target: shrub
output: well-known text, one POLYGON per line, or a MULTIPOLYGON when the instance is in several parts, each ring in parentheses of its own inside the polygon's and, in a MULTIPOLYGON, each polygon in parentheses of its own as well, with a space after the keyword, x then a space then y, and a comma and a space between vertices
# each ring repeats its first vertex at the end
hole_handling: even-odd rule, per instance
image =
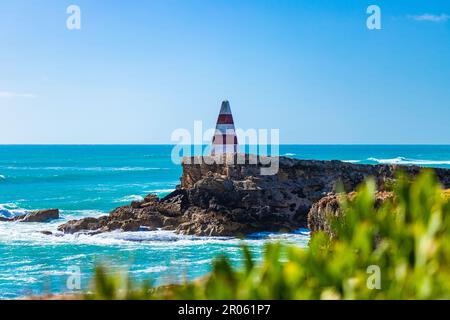
POLYGON ((263 260, 259 265, 255 263, 248 248, 243 244, 244 266, 234 270, 225 255, 215 259, 211 273, 201 280, 150 290, 148 285, 132 286, 130 280, 121 281, 129 285, 118 286, 119 281, 108 278, 100 267, 94 278, 95 289, 91 298, 174 299, 450 299, 450 202, 442 196, 442 191, 432 171, 424 171, 414 183, 400 175, 393 189, 395 197, 379 206, 375 206, 375 183, 369 179, 358 188, 356 196, 350 200, 343 195, 340 203, 343 214, 329 222, 336 237, 331 238, 323 232, 313 233, 307 249, 275 243, 265 245, 263 260))
POLYGON ((443 193, 445 199, 450 199, 450 189, 446 189, 448 190, 444 190, 443 193))

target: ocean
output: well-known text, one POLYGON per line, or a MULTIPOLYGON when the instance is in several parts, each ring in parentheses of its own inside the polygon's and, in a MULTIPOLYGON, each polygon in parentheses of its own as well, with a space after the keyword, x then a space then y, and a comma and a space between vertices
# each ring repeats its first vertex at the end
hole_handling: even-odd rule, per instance
MULTIPOLYGON (((16 298, 28 295, 71 292, 66 282, 74 270, 81 271, 81 288, 87 291, 95 264, 103 264, 112 272, 128 273, 135 280, 150 279, 155 284, 174 283, 199 277, 206 274, 210 269, 212 259, 219 255, 227 255, 237 266, 241 262, 240 245, 244 242, 249 245, 256 259, 261 259, 264 244, 270 241, 283 241, 306 248, 309 237, 308 229, 301 229, 291 234, 258 233, 243 239, 230 238, 181 236, 168 231, 116 232, 92 236, 82 235, 63 235, 55 231, 57 226, 69 220, 92 216, 101 216, 118 206, 140 199, 149 193, 155 193, 162 197, 175 189, 181 175, 181 167, 171 161, 172 145, 56 145, 10 146, 2 145, 0 149, 0 216, 9 217, 34 209, 60 208, 61 220, 41 224, 35 223, 0 222, 0 298, 16 298), (53 235, 44 235, 40 231, 53 231, 53 235)), ((371 164, 386 163, 450 168, 450 145, 281 145, 279 154, 301 159, 340 160, 349 162, 371 164)))

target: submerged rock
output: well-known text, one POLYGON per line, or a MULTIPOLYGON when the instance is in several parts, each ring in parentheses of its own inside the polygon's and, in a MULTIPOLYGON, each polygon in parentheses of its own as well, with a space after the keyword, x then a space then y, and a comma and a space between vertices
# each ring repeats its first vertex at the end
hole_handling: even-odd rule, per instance
MULTIPOLYGON (((266 157, 262 158, 246 155, 234 155, 233 159, 226 159, 225 163, 214 163, 212 157, 195 157, 182 159, 183 172, 180 184, 174 192, 161 199, 151 193, 141 201, 136 201, 127 206, 116 208, 108 216, 69 221, 57 229, 66 233, 85 231, 97 233, 116 230, 137 231, 142 227, 148 230, 158 229, 173 230, 181 234, 204 236, 234 236, 263 231, 291 231, 308 225, 308 214, 313 204, 329 194, 335 192, 339 182, 348 192, 354 190, 368 176, 374 177, 381 191, 386 186, 392 184, 397 170, 402 168, 405 173, 412 177, 418 174, 422 168, 410 166, 402 167, 394 165, 366 165, 346 163, 339 161, 326 161, 300 160, 283 157, 275 158, 266 157), (279 169, 274 175, 264 175, 261 171, 271 160, 278 164, 279 169)), ((436 169, 436 174, 444 186, 450 188, 450 169, 436 169)), ((311 228, 320 228, 318 223, 311 217, 311 228)), ((316 219, 321 219, 321 212, 316 219)))

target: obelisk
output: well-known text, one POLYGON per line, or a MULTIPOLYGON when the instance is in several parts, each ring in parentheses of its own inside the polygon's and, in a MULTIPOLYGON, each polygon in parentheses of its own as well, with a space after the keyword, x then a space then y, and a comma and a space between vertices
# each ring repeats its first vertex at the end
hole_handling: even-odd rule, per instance
POLYGON ((229 102, 227 101, 223 101, 221 107, 219 115, 217 121, 215 133, 213 138, 212 143, 211 155, 215 156, 216 155, 233 153, 237 153, 238 149, 238 140, 236 135, 234 123, 229 102))

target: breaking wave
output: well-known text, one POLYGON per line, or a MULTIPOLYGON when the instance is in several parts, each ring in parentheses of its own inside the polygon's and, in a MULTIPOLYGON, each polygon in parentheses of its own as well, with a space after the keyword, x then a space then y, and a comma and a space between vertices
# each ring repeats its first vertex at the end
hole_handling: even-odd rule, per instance
POLYGON ((415 159, 403 157, 399 157, 387 159, 380 159, 372 157, 371 157, 366 160, 371 161, 381 164, 391 164, 412 165, 450 165, 450 160, 437 160, 415 159))
POLYGON ((18 206, 12 203, 7 203, 5 204, 0 204, 0 217, 6 218, 10 218, 21 215, 26 214, 27 211, 25 209, 19 208, 18 207, 18 206))
POLYGON ((360 160, 342 160, 342 162, 351 163, 358 163, 362 161, 360 160))
POLYGON ((174 191, 176 189, 174 188, 170 189, 157 189, 145 191, 147 193, 153 193, 159 195, 169 193, 174 191))
POLYGON ((128 202, 137 201, 142 201, 144 198, 142 196, 138 195, 127 195, 129 196, 125 196, 114 201, 116 203, 128 202))
MULTIPOLYGON (((185 235, 179 235, 172 231, 161 230, 151 231, 128 232, 116 231, 97 234, 93 235, 81 233, 71 234, 64 234, 56 229, 59 225, 69 220, 82 218, 88 216, 98 216, 103 214, 100 212, 94 213, 87 210, 85 212, 69 213, 65 211, 61 212, 61 219, 46 223, 28 224, 17 222, 8 222, 0 223, 0 242, 11 245, 19 245, 24 242, 42 246, 66 245, 71 244, 76 245, 119 246, 125 249, 128 248, 132 250, 142 246, 146 247, 165 248, 173 246, 177 248, 185 246, 200 246, 217 244, 224 245, 235 245, 238 251, 242 239, 230 237, 204 237, 185 235), (51 231, 51 235, 43 234, 42 231, 51 231)), ((261 245, 267 241, 285 241, 300 244, 306 247, 309 239, 309 232, 300 229, 298 232, 290 233, 261 233, 248 236, 244 241, 250 244, 261 245)))

